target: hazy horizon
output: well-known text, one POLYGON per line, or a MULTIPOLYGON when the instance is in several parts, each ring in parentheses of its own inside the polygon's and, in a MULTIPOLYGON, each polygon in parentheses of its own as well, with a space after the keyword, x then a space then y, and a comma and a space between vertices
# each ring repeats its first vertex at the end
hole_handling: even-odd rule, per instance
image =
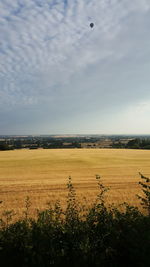
POLYGON ((14 135, 85 134, 118 135, 150 135, 150 130, 150 40, 150 0, 109 0, 34 0, 0 0, 0 130, 0 135, 14 135), (90 27, 90 22, 94 23, 94 28, 90 27))
POLYGON ((79 133, 81 134, 75 133, 71 134, 70 132, 70 134, 66 133, 56 133, 50 134, 52 133, 47 134, 49 133, 41 134, 35 134, 37 133, 33 134, 32 133, 30 134, 21 134, 18 133, 14 134, 0 134, 0 137, 5 136, 15 136, 19 137, 24 136, 35 136, 39 137, 46 136, 52 136, 57 137, 55 136, 66 137, 70 137, 87 136, 103 136, 101 137, 107 136, 105 137, 114 136, 127 136, 127 137, 131 136, 135 137, 136 135, 137 137, 144 136, 148 136, 149 138, 150 134, 124 134, 126 133, 119 134, 115 133, 109 134, 103 134, 95 133, 91 134, 85 133, 79 133))

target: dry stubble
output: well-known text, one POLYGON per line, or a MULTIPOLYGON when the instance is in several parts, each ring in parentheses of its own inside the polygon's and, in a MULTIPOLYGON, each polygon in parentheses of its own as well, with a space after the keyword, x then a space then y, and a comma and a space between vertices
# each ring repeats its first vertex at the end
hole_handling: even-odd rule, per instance
POLYGON ((72 176, 72 180, 76 190, 77 196, 80 201, 86 196, 88 203, 95 199, 97 192, 97 186, 95 176, 97 173, 101 176, 104 184, 110 187, 107 199, 107 203, 119 203, 126 201, 132 204, 139 205, 138 201, 135 195, 140 192, 138 182, 140 178, 138 172, 141 172, 145 175, 150 176, 150 151, 138 150, 112 149, 56 149, 48 150, 40 149, 38 150, 27 150, 5 151, 0 151, 0 198, 3 202, 1 205, 1 210, 6 209, 15 209, 18 215, 21 215, 24 209, 24 201, 27 195, 29 196, 32 202, 31 213, 34 213, 36 208, 41 209, 46 208, 46 203, 50 201, 53 202, 60 198, 63 205, 65 205, 67 192, 66 187, 68 176, 72 176))

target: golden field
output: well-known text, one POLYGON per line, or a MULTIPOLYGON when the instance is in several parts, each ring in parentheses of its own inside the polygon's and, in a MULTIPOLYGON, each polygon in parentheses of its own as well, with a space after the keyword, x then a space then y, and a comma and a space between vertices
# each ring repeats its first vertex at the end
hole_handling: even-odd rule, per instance
POLYGON ((95 176, 97 173, 101 176, 104 184, 110 187, 110 191, 108 192, 107 203, 120 203, 126 201, 131 204, 140 205, 135 195, 140 192, 140 188, 138 182, 140 179, 139 172, 147 176, 150 176, 150 151, 138 150, 112 149, 41 149, 37 150, 26 150, 4 151, 0 151, 0 200, 2 200, 1 211, 5 209, 14 209, 19 216, 23 212, 25 205, 25 200, 26 196, 29 196, 32 203, 31 212, 32 214, 37 208, 40 209, 46 207, 46 203, 50 201, 53 202, 60 198, 63 205, 65 205, 67 193, 66 184, 70 175, 72 177, 72 181, 76 189, 77 197, 81 202, 85 196, 86 198, 86 203, 91 203, 95 198, 98 191, 95 176))

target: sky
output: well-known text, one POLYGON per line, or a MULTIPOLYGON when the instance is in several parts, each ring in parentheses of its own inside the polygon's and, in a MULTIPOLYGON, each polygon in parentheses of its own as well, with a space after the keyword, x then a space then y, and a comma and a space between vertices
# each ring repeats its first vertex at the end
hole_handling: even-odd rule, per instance
POLYGON ((108 134, 150 134, 150 0, 43 0, 0 0, 0 135, 9 134, 108 134), (90 27, 90 22, 94 22, 94 28, 90 27))

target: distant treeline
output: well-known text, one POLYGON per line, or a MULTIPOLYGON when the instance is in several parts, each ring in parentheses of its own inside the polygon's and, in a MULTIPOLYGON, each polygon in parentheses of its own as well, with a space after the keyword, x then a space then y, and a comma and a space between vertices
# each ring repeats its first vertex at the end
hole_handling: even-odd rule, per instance
POLYGON ((64 148, 79 148, 81 147, 80 143, 75 140, 73 140, 70 142, 65 141, 61 140, 54 139, 46 140, 39 139, 35 140, 30 139, 28 140, 20 140, 22 139, 15 140, 11 139, 13 140, 0 141, 0 150, 9 150, 25 148, 34 149, 42 148, 47 149, 64 148))
POLYGON ((150 149, 150 138, 144 139, 138 138, 134 138, 136 139, 130 140, 127 144, 119 143, 118 141, 118 144, 113 144, 113 146, 111 147, 116 148, 121 148, 136 149, 150 149))
POLYGON ((15 139, 8 139, 1 141, 0 142, 0 150, 9 150, 25 148, 34 149, 42 148, 46 149, 69 148, 81 148, 81 143, 87 142, 85 143, 87 143, 91 141, 92 139, 92 142, 96 142, 100 139, 96 138, 89 139, 83 138, 44 138, 40 138, 36 137, 38 138, 29 138, 23 139, 19 138, 15 139))
POLYGON ((144 139, 136 138, 136 139, 129 141, 126 147, 128 148, 139 149, 150 149, 150 139, 144 139))
MULTIPOLYGON (((48 138, 31 138, 23 139, 19 138, 17 139, 8 139, 1 141, 0 142, 0 150, 9 150, 25 148, 34 149, 42 148, 46 149, 69 148, 81 148, 81 144, 87 143, 86 144, 91 142, 97 144, 98 141, 100 141, 99 138, 48 138)), ((134 138, 131 140, 127 141, 123 144, 122 139, 120 139, 110 138, 111 142, 112 140, 112 145, 110 145, 110 147, 115 148, 119 148, 140 149, 150 149, 150 138, 134 138)))
POLYGON ((149 266, 150 232, 150 179, 141 175, 142 181, 140 184, 142 187, 143 195, 139 197, 141 201, 141 205, 145 208, 145 214, 141 213, 137 208, 124 203, 121 210, 112 205, 106 208, 104 196, 108 189, 102 184, 99 176, 96 176, 99 188, 99 193, 96 200, 90 208, 85 205, 79 205, 76 197, 76 193, 70 177, 67 185, 68 189, 67 208, 63 210, 58 200, 53 207, 50 204, 48 208, 42 211, 37 211, 37 218, 34 219, 30 217, 30 208, 31 204, 29 198, 26 199, 24 217, 16 222, 12 222, 13 211, 4 211, 0 220, 0 261, 1 267, 47 267, 51 266, 56 267, 88 267, 126 267, 130 266, 143 267, 149 266))

